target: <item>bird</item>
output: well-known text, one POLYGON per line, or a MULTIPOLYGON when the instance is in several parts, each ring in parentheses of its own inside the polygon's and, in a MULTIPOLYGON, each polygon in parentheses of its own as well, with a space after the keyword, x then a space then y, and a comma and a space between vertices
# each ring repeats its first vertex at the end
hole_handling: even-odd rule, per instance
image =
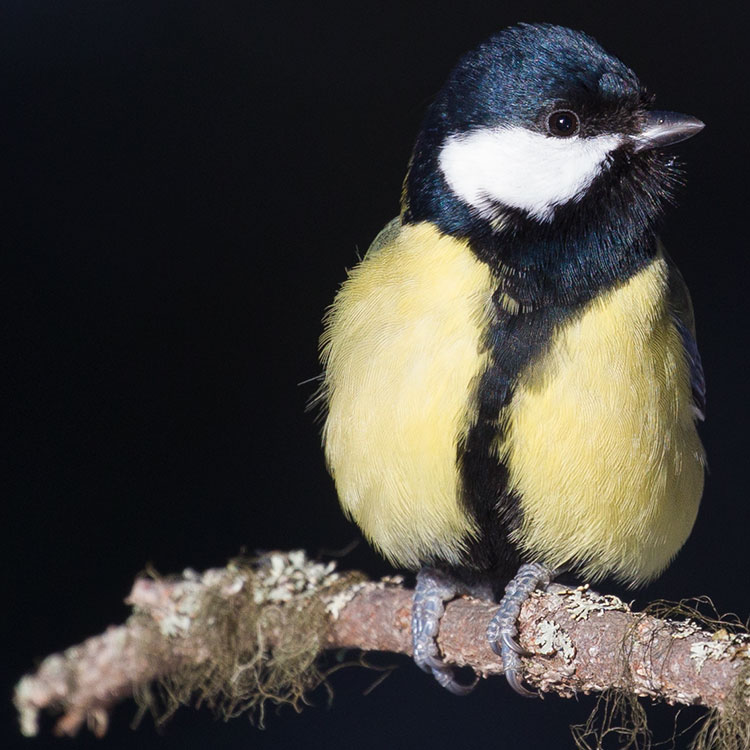
POLYGON ((522 23, 503 29, 462 57, 428 106, 405 174, 399 214, 377 235, 365 256, 348 272, 324 318, 320 347, 323 374, 316 400, 323 414, 322 444, 341 505, 375 549, 396 567, 417 571, 411 621, 414 660, 454 694, 471 691, 440 655, 436 639, 446 602, 462 594, 493 595, 499 607, 487 626, 487 639, 502 660, 507 681, 519 694, 534 695, 524 684, 517 621, 524 600, 564 572, 591 583, 608 578, 632 587, 650 582, 669 565, 692 531, 703 489, 706 459, 697 428, 705 410, 705 385, 690 297, 680 272, 658 237, 663 215, 682 179, 682 167, 666 148, 698 133, 705 125, 693 116, 653 109, 653 100, 634 72, 586 33, 555 25, 522 23))

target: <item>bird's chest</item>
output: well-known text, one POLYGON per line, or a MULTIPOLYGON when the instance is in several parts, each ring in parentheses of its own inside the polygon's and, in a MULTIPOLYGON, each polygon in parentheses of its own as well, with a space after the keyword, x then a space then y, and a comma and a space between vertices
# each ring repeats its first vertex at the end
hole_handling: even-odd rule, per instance
POLYGON ((401 565, 414 566, 431 559, 460 560, 468 538, 475 534, 474 522, 459 503, 460 479, 456 463, 457 441, 466 428, 475 382, 488 361, 482 345, 495 282, 487 266, 477 260, 465 244, 440 234, 430 224, 404 226, 391 244, 368 254, 343 285, 329 314, 324 340, 325 383, 328 412, 323 434, 327 459, 344 509, 357 522, 369 539, 386 557, 401 565))
POLYGON ((663 569, 686 539, 694 522, 703 483, 703 453, 694 425, 689 373, 680 335, 672 319, 666 301, 667 266, 659 258, 624 284, 600 297, 555 333, 544 355, 520 376, 510 403, 500 418, 504 426, 497 448, 509 471, 509 488, 519 499, 522 521, 513 538, 526 554, 556 567, 574 564, 591 578, 612 574, 628 582, 647 581, 663 569))

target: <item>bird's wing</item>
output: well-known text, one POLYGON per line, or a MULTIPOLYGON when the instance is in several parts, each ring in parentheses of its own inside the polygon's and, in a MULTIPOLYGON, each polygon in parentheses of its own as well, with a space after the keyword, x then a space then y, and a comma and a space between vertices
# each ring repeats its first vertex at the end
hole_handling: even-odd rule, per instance
POLYGON ((402 228, 401 217, 395 217, 384 226, 376 236, 370 245, 364 257, 369 257, 377 253, 385 246, 392 243, 399 234, 402 228))
POLYGON ((693 307, 689 292, 681 273, 666 251, 662 249, 669 268, 669 300, 674 321, 681 335, 690 370, 691 386, 694 403, 698 417, 703 421, 705 412, 706 400, 706 390, 702 363, 696 340, 695 321, 693 307))

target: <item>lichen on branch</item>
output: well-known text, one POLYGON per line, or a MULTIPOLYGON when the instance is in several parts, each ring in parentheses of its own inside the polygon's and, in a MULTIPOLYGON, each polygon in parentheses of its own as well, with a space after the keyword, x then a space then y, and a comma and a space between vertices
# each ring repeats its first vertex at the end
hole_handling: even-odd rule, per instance
MULTIPOLYGON (((411 593, 397 576, 372 583, 358 573, 338 573, 333 563, 314 562, 300 552, 271 552, 255 560, 235 560, 225 567, 200 573, 190 570, 175 578, 138 578, 127 600, 134 610, 126 623, 44 660, 37 671, 20 679, 14 695, 23 734, 36 735, 42 710, 62 714, 55 727, 59 734, 74 735, 84 723, 98 736, 105 734, 111 706, 129 695, 154 704, 155 693, 162 696, 157 716, 162 721, 180 705, 200 700, 227 718, 249 710, 262 723, 265 705, 287 703, 299 709, 310 691, 326 681, 320 658, 327 649, 351 648, 410 654, 411 593)), ((524 678, 531 687, 563 696, 614 690, 630 696, 645 696, 675 704, 702 705, 712 709, 711 721, 701 729, 707 747, 720 735, 725 748, 748 747, 750 738, 750 636, 722 621, 708 628, 694 611, 691 618, 673 619, 633 611, 618 598, 553 584, 546 592, 537 592, 523 607, 519 623, 520 644, 532 655, 524 661, 524 678)), ((448 604, 439 635, 439 646, 447 662, 470 667, 483 678, 502 673, 502 666, 483 636, 496 603, 461 597, 448 604)))

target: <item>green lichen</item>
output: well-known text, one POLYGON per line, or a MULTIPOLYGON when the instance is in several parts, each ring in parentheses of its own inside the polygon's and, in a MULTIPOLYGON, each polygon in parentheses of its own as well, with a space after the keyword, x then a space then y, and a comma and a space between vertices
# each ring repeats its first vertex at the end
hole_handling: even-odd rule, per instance
MULTIPOLYGON (((629 675, 622 676, 622 688, 607 690, 600 695, 594 709, 584 724, 570 727, 578 750, 603 750, 608 747, 616 747, 620 750, 649 750, 653 747, 674 747, 677 737, 694 731, 695 724, 678 732, 676 728, 670 739, 656 743, 649 727, 645 708, 633 691, 628 689, 629 675)), ((691 656, 698 670, 710 657, 715 659, 748 654, 748 627, 735 615, 720 615, 708 596, 676 602, 657 601, 645 608, 643 615, 666 620, 663 634, 676 640, 684 639, 705 631, 714 632, 711 642, 697 644, 691 648, 691 656)), ((696 724, 700 727, 689 746, 693 750, 750 750, 750 662, 742 671, 733 691, 721 708, 708 711, 696 724)), ((637 627, 637 623, 623 639, 623 663, 628 664, 627 654, 631 650, 637 627)))
MULTIPOLYGON (((164 677, 154 687, 142 689, 138 697, 142 712, 150 710, 159 724, 166 722, 181 705, 207 706, 225 720, 245 713, 262 727, 268 706, 290 706, 298 712, 306 702, 309 693, 325 682, 327 673, 319 663, 330 615, 326 610, 326 602, 362 579, 359 573, 338 574, 333 565, 309 561, 303 552, 270 553, 254 560, 235 560, 225 569, 206 572, 201 583, 206 584, 206 576, 219 576, 211 586, 202 586, 200 596, 187 595, 189 614, 179 607, 178 622, 160 623, 162 631, 166 627, 170 634, 180 635, 191 629, 191 638, 204 644, 207 657, 200 663, 191 663, 164 677)), ((190 585, 190 575, 182 577, 190 585)))
POLYGON ((734 689, 725 701, 722 710, 714 709, 708 713, 691 746, 691 750, 747 750, 750 746, 750 662, 741 671, 734 689))

